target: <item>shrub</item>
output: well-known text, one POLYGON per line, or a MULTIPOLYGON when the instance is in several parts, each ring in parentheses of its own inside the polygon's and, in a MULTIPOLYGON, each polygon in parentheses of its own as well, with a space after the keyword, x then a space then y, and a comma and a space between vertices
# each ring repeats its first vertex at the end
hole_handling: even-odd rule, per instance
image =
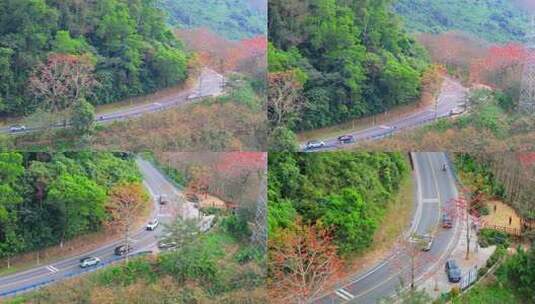
POLYGON ((451 297, 452 299, 457 297, 459 296, 461 292, 459 287, 457 286, 453 287, 452 287, 450 291, 451 297))
POLYGON ((480 278, 488 272, 489 268, 486 266, 483 267, 479 269, 478 270, 478 278, 480 278))
POLYGON ((256 247, 252 246, 248 246, 243 248, 242 248, 236 253, 235 258, 236 261, 241 264, 244 264, 250 261, 255 260, 259 261, 262 257, 262 253, 260 249, 256 247))
POLYGON ((238 215, 233 214, 233 215, 227 217, 223 219, 222 224, 224 231, 231 235, 235 238, 240 241, 246 240, 251 234, 247 221, 242 217, 238 215))
POLYGON ((506 247, 510 246, 509 245, 509 235, 504 232, 486 228, 484 228, 479 231, 479 243, 481 247, 487 247, 491 245, 502 245, 506 247))

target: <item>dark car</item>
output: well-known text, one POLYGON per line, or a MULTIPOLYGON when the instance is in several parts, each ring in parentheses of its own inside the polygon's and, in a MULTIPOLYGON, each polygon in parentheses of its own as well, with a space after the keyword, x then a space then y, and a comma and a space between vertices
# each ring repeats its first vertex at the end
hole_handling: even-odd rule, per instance
POLYGON ((461 271, 457 264, 454 260, 448 260, 445 265, 445 270, 447 274, 449 282, 451 282, 455 283, 460 281, 461 277, 461 271))
POLYGON ((121 245, 117 247, 116 247, 114 251, 115 255, 119 256, 123 256, 132 251, 133 249, 133 247, 131 245, 127 247, 126 245, 121 245))
POLYGON ((339 143, 346 144, 355 142, 355 139, 353 135, 343 135, 337 138, 337 139, 339 143))
POLYGON ((446 213, 445 212, 442 216, 442 227, 447 229, 452 228, 452 220, 450 216, 446 213))
POLYGON ((168 203, 169 201, 168 197, 166 196, 168 195, 161 195, 159 196, 159 200, 158 200, 160 205, 164 205, 168 203))

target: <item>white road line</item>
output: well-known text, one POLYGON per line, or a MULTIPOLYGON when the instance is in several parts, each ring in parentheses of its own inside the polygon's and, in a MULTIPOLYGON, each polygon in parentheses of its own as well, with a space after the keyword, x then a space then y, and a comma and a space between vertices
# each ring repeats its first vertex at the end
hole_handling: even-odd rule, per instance
POLYGON ((55 267, 51 265, 45 267, 47 268, 47 269, 53 273, 55 273, 59 271, 60 270, 55 267))
POLYGON ((439 203, 439 199, 437 198, 425 198, 427 199, 423 199, 422 202, 423 203, 439 203))
POLYGON ((350 293, 345 290, 346 289, 341 288, 335 291, 336 296, 337 295, 343 299, 347 301, 349 301, 353 299, 355 297, 350 293))

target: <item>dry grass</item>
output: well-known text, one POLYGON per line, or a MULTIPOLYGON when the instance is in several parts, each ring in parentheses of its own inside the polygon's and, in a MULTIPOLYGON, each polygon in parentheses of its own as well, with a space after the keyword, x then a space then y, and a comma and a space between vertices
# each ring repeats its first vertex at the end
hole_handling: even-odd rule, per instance
POLYGON ((383 259, 391 252, 397 240, 409 226, 413 208, 414 195, 413 193, 414 187, 412 178, 409 174, 401 184, 400 191, 393 201, 387 207, 384 218, 380 227, 376 232, 374 236, 374 240, 372 246, 362 254, 351 258, 348 264, 347 270, 347 274, 353 274, 369 268, 383 259))
POLYGON ((514 209, 504 203, 500 201, 493 200, 485 203, 489 210, 489 215, 482 216, 483 221, 487 224, 492 225, 507 227, 513 229, 517 229, 520 231, 522 227, 521 223, 521 219, 514 209), (509 224, 509 220, 511 217, 511 224, 509 224))

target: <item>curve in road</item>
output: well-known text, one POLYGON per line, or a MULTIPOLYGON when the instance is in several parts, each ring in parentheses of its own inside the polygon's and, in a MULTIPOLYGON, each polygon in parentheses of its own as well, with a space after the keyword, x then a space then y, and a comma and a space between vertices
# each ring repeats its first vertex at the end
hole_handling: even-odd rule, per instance
MULTIPOLYGON (((415 205, 411 227, 403 237, 407 239, 414 234, 422 234, 434 232, 434 240, 431 250, 422 254, 427 256, 415 268, 416 283, 429 274, 440 270, 459 238, 459 224, 456 220, 453 229, 444 229, 438 228, 443 208, 451 204, 453 199, 458 197, 454 173, 448 168, 447 172, 442 171, 442 165, 448 162, 447 156, 443 153, 412 153, 414 168, 414 177, 416 181, 415 205)), ((394 251, 387 258, 370 269, 359 273, 340 284, 338 288, 315 300, 314 303, 348 303, 371 304, 377 303, 382 298, 394 295, 400 284, 400 279, 409 277, 411 270, 409 256, 399 251, 394 251)))
MULTIPOLYGON (((459 81, 446 77, 443 84, 442 89, 437 99, 436 110, 434 105, 430 105, 417 110, 410 114, 383 124, 347 134, 339 134, 342 135, 352 135, 357 143, 361 141, 374 140, 380 139, 405 130, 431 123, 437 119, 451 116, 451 112, 463 106, 465 102, 468 89, 463 86, 459 81)), ((306 143, 300 143, 301 151, 317 152, 315 151, 329 151, 338 149, 351 144, 344 144, 339 142, 337 138, 330 138, 323 141, 325 145, 321 148, 312 150, 306 150, 306 143)))
MULTIPOLYGON (((103 245, 93 250, 74 256, 63 258, 46 265, 39 265, 24 271, 0 277, 0 297, 10 296, 29 291, 48 284, 61 281, 75 276, 79 276, 92 271, 109 265, 123 258, 114 255, 114 249, 124 242, 120 239, 103 245), (96 267, 83 270, 79 267, 80 259, 89 256, 100 257, 102 267, 96 267)), ((185 201, 178 188, 170 182, 149 162, 138 158, 136 162, 143 176, 143 183, 152 197, 152 211, 151 218, 158 217, 161 223, 170 222, 178 213, 183 217, 199 216, 198 212, 191 203, 185 201), (157 198, 164 193, 171 199, 172 204, 162 206, 157 203, 157 198)), ((144 227, 134 232, 130 239, 134 248, 132 255, 147 251, 156 250, 158 240, 162 233, 163 228, 161 224, 153 231, 147 231, 144 227)))

